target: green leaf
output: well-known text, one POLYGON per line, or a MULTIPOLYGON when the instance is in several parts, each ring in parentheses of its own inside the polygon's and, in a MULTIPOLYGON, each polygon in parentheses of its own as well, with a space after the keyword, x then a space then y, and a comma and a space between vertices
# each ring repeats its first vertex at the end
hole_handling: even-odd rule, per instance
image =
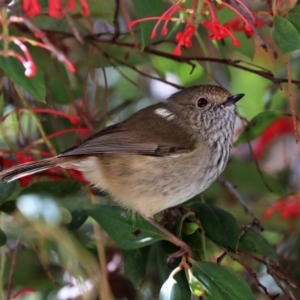
MULTIPOLYGON (((14 262, 16 270, 13 277, 14 283, 18 286, 29 286, 33 289, 38 290, 43 286, 47 286, 47 280, 49 280, 46 274, 45 274, 37 270, 42 270, 42 266, 40 261, 38 258, 35 250, 23 247, 22 251, 17 251, 15 262, 12 259, 7 259, 6 266, 7 270, 10 270, 13 266, 14 262)), ((48 256, 45 256, 45 251, 42 256, 48 259, 48 256)), ((23 235, 22 240, 23 242, 23 235)))
POLYGON ((234 34, 241 44, 241 46, 237 47, 236 47, 232 45, 235 49, 237 51, 241 53, 250 59, 253 60, 253 59, 255 52, 255 39, 252 37, 247 37, 244 32, 235 32, 234 34))
POLYGON ((92 205, 85 211, 100 225, 120 247, 125 250, 135 249, 143 247, 164 239, 166 240, 168 239, 166 235, 154 226, 139 216, 133 216, 132 212, 125 211, 115 206, 103 205, 92 205))
POLYGON ((10 195, 11 195, 15 188, 16 182, 14 181, 12 182, 8 182, 10 183, 4 182, 0 182, 0 204, 1 204, 7 200, 10 195))
POLYGON ((254 229, 250 229, 245 232, 245 233, 240 239, 239 241, 238 248, 239 251, 247 252, 260 255, 271 258, 272 259, 276 262, 278 262, 278 258, 276 253, 274 249, 269 243, 261 234, 256 231, 252 230, 254 229))
POLYGON ((191 222, 192 223, 184 223, 182 231, 187 235, 191 235, 192 234, 198 229, 199 229, 199 225, 195 223, 191 222))
MULTIPOLYGON (((56 103, 61 104, 70 104, 71 99, 75 99, 81 96, 84 90, 83 84, 84 80, 79 77, 81 72, 84 73, 84 64, 81 63, 86 60, 86 47, 82 47, 76 45, 72 50, 76 55, 77 60, 72 61, 76 66, 81 65, 77 72, 73 75, 70 75, 68 72, 65 64, 56 60, 55 58, 51 59, 48 54, 45 50, 38 47, 33 47, 30 51, 36 62, 39 67, 38 69, 42 69, 44 73, 47 80, 47 95, 50 99, 56 103), (81 49, 84 48, 85 51, 81 49)), ((59 22, 56 19, 55 22, 59 22)))
POLYGON ((233 272, 218 264, 210 262, 195 262, 192 266, 192 272, 202 284, 205 290, 205 300, 255 300, 254 296, 250 288, 246 282, 240 277, 233 272))
POLYGON ((0 56, 0 66, 9 78, 13 81, 21 86, 35 99, 43 102, 45 101, 46 89, 44 79, 44 74, 42 70, 37 65, 37 76, 29 78, 24 75, 25 70, 21 63, 15 58, 11 57, 6 57, 0 56))
POLYGON ((76 209, 72 211, 71 210, 71 215, 72 219, 70 223, 65 225, 67 229, 71 230, 72 231, 77 229, 83 225, 83 223, 87 220, 88 216, 88 214, 84 211, 86 210, 80 209, 76 209))
MULTIPOLYGON (((159 0, 133 0, 133 3, 137 14, 137 18, 139 19, 149 17, 161 16, 164 11, 164 5, 163 1, 159 0)), ((154 27, 157 21, 143 21, 140 23, 141 31, 141 35, 142 45, 145 46, 151 39, 151 34, 154 27)), ((156 35, 160 35, 160 31, 158 30, 156 35)))
POLYGON ((255 139, 261 135, 267 127, 271 124, 278 118, 283 115, 282 114, 282 113, 270 111, 264 111, 253 118, 245 128, 243 132, 240 135, 237 140, 234 144, 235 146, 249 142, 255 139))
POLYGON ((182 300, 181 294, 179 286, 177 282, 173 277, 169 277, 165 282, 162 287, 159 294, 159 300, 182 300))
POLYGON ((150 248, 150 246, 146 246, 148 247, 143 247, 138 249, 128 250, 123 250, 123 260, 125 273, 126 277, 130 279, 136 289, 138 289, 144 276, 145 276, 147 264, 150 248))
POLYGON ((201 203, 199 205, 198 212, 201 224, 205 232, 206 236, 210 239, 215 243, 227 249, 227 250, 235 252, 237 247, 239 235, 239 228, 237 223, 234 217, 229 213, 219 208, 209 204, 201 203))
POLYGON ((64 225, 70 224, 72 220, 72 215, 70 211, 63 207, 60 207, 61 223, 64 225))
POLYGON ((194 274, 191 274, 193 273, 186 270, 186 275, 188 279, 188 283, 191 291, 193 295, 200 297, 205 295, 205 290, 203 286, 200 281, 199 281, 197 277, 194 276, 194 274))
MULTIPOLYGON (((169 276, 170 272, 170 267, 175 268, 180 264, 180 259, 175 258, 173 263, 170 264, 173 266, 168 266, 166 263, 168 256, 172 253, 176 252, 179 249, 175 245, 166 241, 161 241, 151 246, 151 252, 150 257, 154 258, 151 263, 149 267, 153 270, 153 272, 157 273, 159 277, 159 281, 161 285, 166 281, 169 276)), ((191 299, 191 294, 189 286, 184 272, 178 272, 174 277, 178 284, 181 292, 182 299, 191 299)))
POLYGON ((300 5, 296 5, 290 10, 286 16, 286 18, 289 22, 293 24, 293 25, 298 31, 298 35, 300 32, 300 5))
POLYGON ((0 229, 0 246, 4 246, 6 244, 7 240, 7 239, 6 235, 2 229, 0 229))
POLYGON ((87 3, 89 7, 90 11, 90 17, 91 17, 104 20, 111 24, 113 24, 114 13, 115 11, 116 1, 98 0, 97 1, 93 0, 87 0, 87 3))
POLYGON ((64 180, 54 181, 46 181, 34 183, 31 185, 27 187, 22 191, 21 195, 26 194, 50 194, 55 197, 65 197, 71 194, 77 193, 80 189, 81 185, 77 181, 66 179, 62 179, 64 180))
POLYGON ((188 235, 183 233, 182 236, 182 240, 187 244, 188 244, 191 250, 197 251, 201 254, 199 255, 203 255, 203 247, 201 239, 201 234, 198 230, 193 233, 188 235))
POLYGON ((178 285, 180 289, 181 295, 181 299, 183 300, 187 299, 191 299, 191 294, 188 282, 187 281, 186 276, 184 272, 178 272, 174 277, 174 278, 177 282, 178 285))
POLYGON ((72 212, 78 210, 82 209, 82 207, 90 203, 90 197, 88 191, 84 188, 82 188, 81 184, 77 181, 66 179, 56 181, 46 181, 33 183, 33 184, 22 190, 20 195, 31 194, 35 194, 48 196, 50 195, 52 199, 56 200, 58 205, 64 207, 72 212))
POLYGON ((73 80, 77 83, 73 85, 70 83, 65 66, 60 62, 55 70, 54 64, 47 64, 48 69, 45 71, 47 78, 50 77, 47 81, 47 84, 51 93, 51 98, 55 103, 62 104, 70 104, 71 98, 75 99, 80 96, 83 92, 83 83, 78 80, 73 80), (70 93, 72 97, 70 97, 70 93))
POLYGON ((161 285, 166 281, 170 274, 170 268, 176 268, 179 264, 181 259, 175 258, 173 263, 172 261, 169 266, 166 262, 170 254, 176 252, 178 249, 175 245, 169 242, 165 241, 161 241, 157 243, 156 243, 151 246, 151 250, 150 257, 153 257, 153 265, 148 266, 154 269, 157 273, 159 277, 159 281, 161 285))
POLYGON ((109 54, 110 59, 116 59, 115 64, 117 66, 121 66, 121 68, 123 64, 134 66, 140 64, 145 64, 149 58, 148 56, 144 55, 136 55, 136 51, 135 49, 121 48, 119 46, 113 45, 103 45, 103 43, 99 42, 95 42, 99 48, 103 51, 103 54, 98 52, 93 58, 93 65, 95 68, 106 67, 110 67, 111 65, 111 60, 107 59, 107 55, 109 54))
POLYGON ((283 54, 289 53, 296 50, 300 48, 300 38, 297 30, 293 24, 291 22, 284 18, 277 16, 274 19, 274 28, 272 34, 273 39, 283 54))
POLYGON ((188 223, 184 221, 189 217, 189 213, 186 214, 182 215, 180 219, 175 223, 175 232, 176 236, 181 237, 182 233, 188 234, 192 234, 193 232, 199 228, 199 225, 195 223, 188 223))
POLYGON ((0 211, 5 212, 3 213, 9 214, 9 215, 14 213, 17 208, 16 205, 16 201, 14 200, 10 201, 7 201, 0 205, 0 211))

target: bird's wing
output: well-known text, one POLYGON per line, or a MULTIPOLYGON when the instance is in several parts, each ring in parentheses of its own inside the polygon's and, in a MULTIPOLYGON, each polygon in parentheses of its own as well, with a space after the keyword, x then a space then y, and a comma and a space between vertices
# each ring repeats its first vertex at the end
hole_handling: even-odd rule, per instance
MULTIPOLYGON (((58 157, 81 155, 95 155, 103 153, 133 154, 155 156, 162 156, 177 155, 189 152, 193 149, 193 144, 188 133, 186 133, 182 127, 175 123, 170 124, 169 120, 151 118, 151 115, 144 118, 143 128, 133 125, 135 122, 132 123, 133 119, 128 119, 124 122, 110 126, 90 137, 77 146, 76 146, 65 151, 58 155, 58 157)), ((138 116, 140 119, 141 115, 138 116)))

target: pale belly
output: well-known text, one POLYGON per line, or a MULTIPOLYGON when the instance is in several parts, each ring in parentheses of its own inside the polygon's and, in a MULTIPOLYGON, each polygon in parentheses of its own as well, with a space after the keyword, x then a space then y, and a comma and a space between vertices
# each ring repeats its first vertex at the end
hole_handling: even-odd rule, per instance
POLYGON ((207 188, 216 178, 220 172, 216 171, 208 173, 204 172, 211 163, 211 159, 203 160, 203 154, 200 156, 195 153, 182 154, 178 157, 162 157, 138 156, 124 155, 104 154, 98 157, 89 157, 76 166, 77 169, 82 169, 87 179, 96 187, 105 190, 123 207, 148 217, 167 208, 180 204, 207 188))

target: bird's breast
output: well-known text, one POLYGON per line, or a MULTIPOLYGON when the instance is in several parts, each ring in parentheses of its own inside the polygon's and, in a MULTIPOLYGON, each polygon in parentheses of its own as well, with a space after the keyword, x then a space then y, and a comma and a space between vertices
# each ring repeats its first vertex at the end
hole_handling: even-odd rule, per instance
POLYGON ((220 130, 212 133, 208 139, 209 150, 210 154, 209 158, 207 161, 205 169, 205 177, 208 183, 208 185, 212 182, 217 179, 217 178, 221 173, 224 169, 228 161, 230 153, 232 142, 232 128, 228 128, 228 130, 220 130))

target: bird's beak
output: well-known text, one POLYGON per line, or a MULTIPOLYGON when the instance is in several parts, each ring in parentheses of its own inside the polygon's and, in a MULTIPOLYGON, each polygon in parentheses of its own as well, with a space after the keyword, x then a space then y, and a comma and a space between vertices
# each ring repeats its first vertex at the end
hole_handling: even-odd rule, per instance
POLYGON ((237 94, 235 95, 229 96, 225 102, 224 101, 223 105, 226 106, 233 104, 233 105, 238 101, 246 95, 244 94, 237 94))

